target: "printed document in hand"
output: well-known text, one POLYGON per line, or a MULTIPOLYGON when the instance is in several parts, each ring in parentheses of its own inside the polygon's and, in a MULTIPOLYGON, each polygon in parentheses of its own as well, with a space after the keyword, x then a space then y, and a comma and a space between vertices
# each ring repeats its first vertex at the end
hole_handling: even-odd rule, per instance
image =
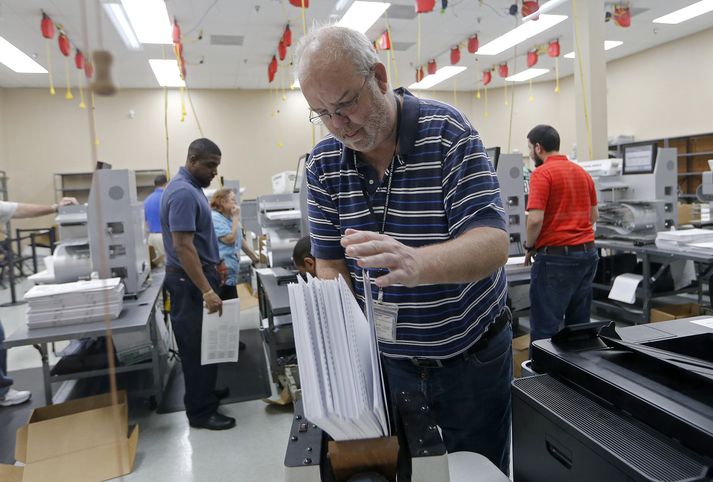
POLYGON ((297 282, 288 285, 294 335, 299 366, 304 412, 306 418, 329 434, 335 440, 347 440, 382 437, 390 434, 383 380, 375 328, 369 276, 364 272, 366 317, 362 311, 344 279, 322 280, 308 276, 306 283, 300 276, 297 282))
POLYGON ((223 300, 221 317, 217 312, 209 314, 204 307, 203 313, 201 355, 201 365, 228 362, 237 362, 239 353, 240 309, 239 299, 223 300))

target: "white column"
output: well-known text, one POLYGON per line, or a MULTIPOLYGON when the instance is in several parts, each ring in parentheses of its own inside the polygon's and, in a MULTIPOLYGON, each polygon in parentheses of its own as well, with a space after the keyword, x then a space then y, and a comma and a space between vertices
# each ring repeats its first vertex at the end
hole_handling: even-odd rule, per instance
POLYGON ((606 158, 608 154, 606 65, 604 51, 604 32, 605 28, 604 17, 604 0, 571 0, 575 59, 574 60, 576 127, 577 159, 581 161, 606 158))

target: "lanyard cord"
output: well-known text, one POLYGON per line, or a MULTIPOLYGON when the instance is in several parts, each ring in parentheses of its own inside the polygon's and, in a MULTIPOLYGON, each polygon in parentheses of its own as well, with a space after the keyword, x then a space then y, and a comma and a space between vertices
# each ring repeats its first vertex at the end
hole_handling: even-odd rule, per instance
MULTIPOLYGON (((398 144, 400 131, 401 113, 401 103, 397 97, 397 115, 396 138, 396 142, 391 162, 389 168, 389 177, 387 187, 384 210, 379 234, 384 234, 385 230, 386 221, 388 213, 391 190, 395 167, 395 159, 399 158, 398 151, 398 144)), ((372 215, 376 217, 367 192, 362 184, 362 191, 367 201, 367 204, 372 215)), ((355 171, 356 169, 356 151, 353 151, 353 157, 355 165, 355 171)))

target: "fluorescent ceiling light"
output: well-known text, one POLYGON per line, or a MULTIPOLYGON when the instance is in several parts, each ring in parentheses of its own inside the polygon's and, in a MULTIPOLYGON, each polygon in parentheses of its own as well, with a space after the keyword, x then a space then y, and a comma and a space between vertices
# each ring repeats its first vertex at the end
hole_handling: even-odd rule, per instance
POLYGON ((505 78, 506 81, 515 82, 519 82, 526 81, 545 74, 549 72, 549 69, 531 68, 526 70, 525 70, 518 73, 505 78))
POLYGON ((445 66, 439 69, 438 69, 436 73, 425 77, 419 82, 410 85, 409 89, 419 90, 420 89, 427 89, 436 85, 437 84, 466 70, 468 68, 464 66, 445 66))
POLYGON ((149 62, 155 76, 160 86, 165 87, 184 87, 185 83, 181 78, 177 61, 174 59, 149 59, 149 62))
POLYGON ((335 10, 338 11, 339 11, 343 10, 350 0, 338 0, 335 6, 335 10))
POLYGON ((127 48, 131 50, 141 50, 141 45, 131 25, 121 4, 111 2, 113 3, 103 3, 104 10, 112 22, 127 48))
POLYGON ((670 24, 677 24, 709 12, 713 10, 713 0, 702 0, 663 16, 657 18, 652 21, 653 23, 670 24))
MULTIPOLYGON (((604 43, 604 50, 606 51, 614 48, 619 46, 623 44, 623 41, 609 40, 605 40, 604 43)), ((575 54, 574 51, 573 51, 564 55, 565 59, 566 58, 572 59, 575 58, 575 54)))
POLYGON ((336 25, 343 27, 347 27, 358 31, 364 34, 377 21, 390 6, 391 3, 381 2, 355 1, 336 25))
POLYGON ((172 26, 168 14, 164 0, 121 0, 122 4, 136 35, 141 43, 146 44, 173 44, 172 31, 172 26))
POLYGON ((17 73, 47 73, 46 69, 40 65, 27 55, 2 37, 0 37, 0 62, 12 70, 17 73))
POLYGON ((565 15, 546 15, 542 14, 537 21, 530 21, 523 23, 517 27, 492 41, 480 47, 477 54, 482 55, 496 55, 523 42, 528 39, 537 35, 560 23, 569 17, 565 15))

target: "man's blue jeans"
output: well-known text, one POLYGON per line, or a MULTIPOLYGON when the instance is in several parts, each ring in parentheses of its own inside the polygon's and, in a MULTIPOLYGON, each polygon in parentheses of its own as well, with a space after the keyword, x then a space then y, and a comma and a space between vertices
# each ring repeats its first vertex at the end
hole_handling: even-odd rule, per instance
POLYGON ((512 378, 512 330, 509 323, 482 348, 471 354, 459 356, 449 361, 445 367, 427 368, 415 366, 410 360, 383 358, 383 365, 393 408, 397 394, 403 391, 423 393, 429 405, 436 422, 442 429, 444 442, 448 452, 471 451, 484 455, 505 474, 509 474, 509 460, 511 409, 510 385, 512 378))
POLYGON ((0 321, 0 397, 4 397, 7 393, 13 383, 13 379, 7 376, 7 350, 1 347, 5 339, 5 335, 3 327, 0 321))
POLYGON ((530 311, 531 341, 550 338, 564 326, 590 322, 592 294, 592 282, 596 272, 599 257, 596 248, 585 251, 570 252, 566 254, 558 255, 537 253, 531 272, 530 295, 530 311))

